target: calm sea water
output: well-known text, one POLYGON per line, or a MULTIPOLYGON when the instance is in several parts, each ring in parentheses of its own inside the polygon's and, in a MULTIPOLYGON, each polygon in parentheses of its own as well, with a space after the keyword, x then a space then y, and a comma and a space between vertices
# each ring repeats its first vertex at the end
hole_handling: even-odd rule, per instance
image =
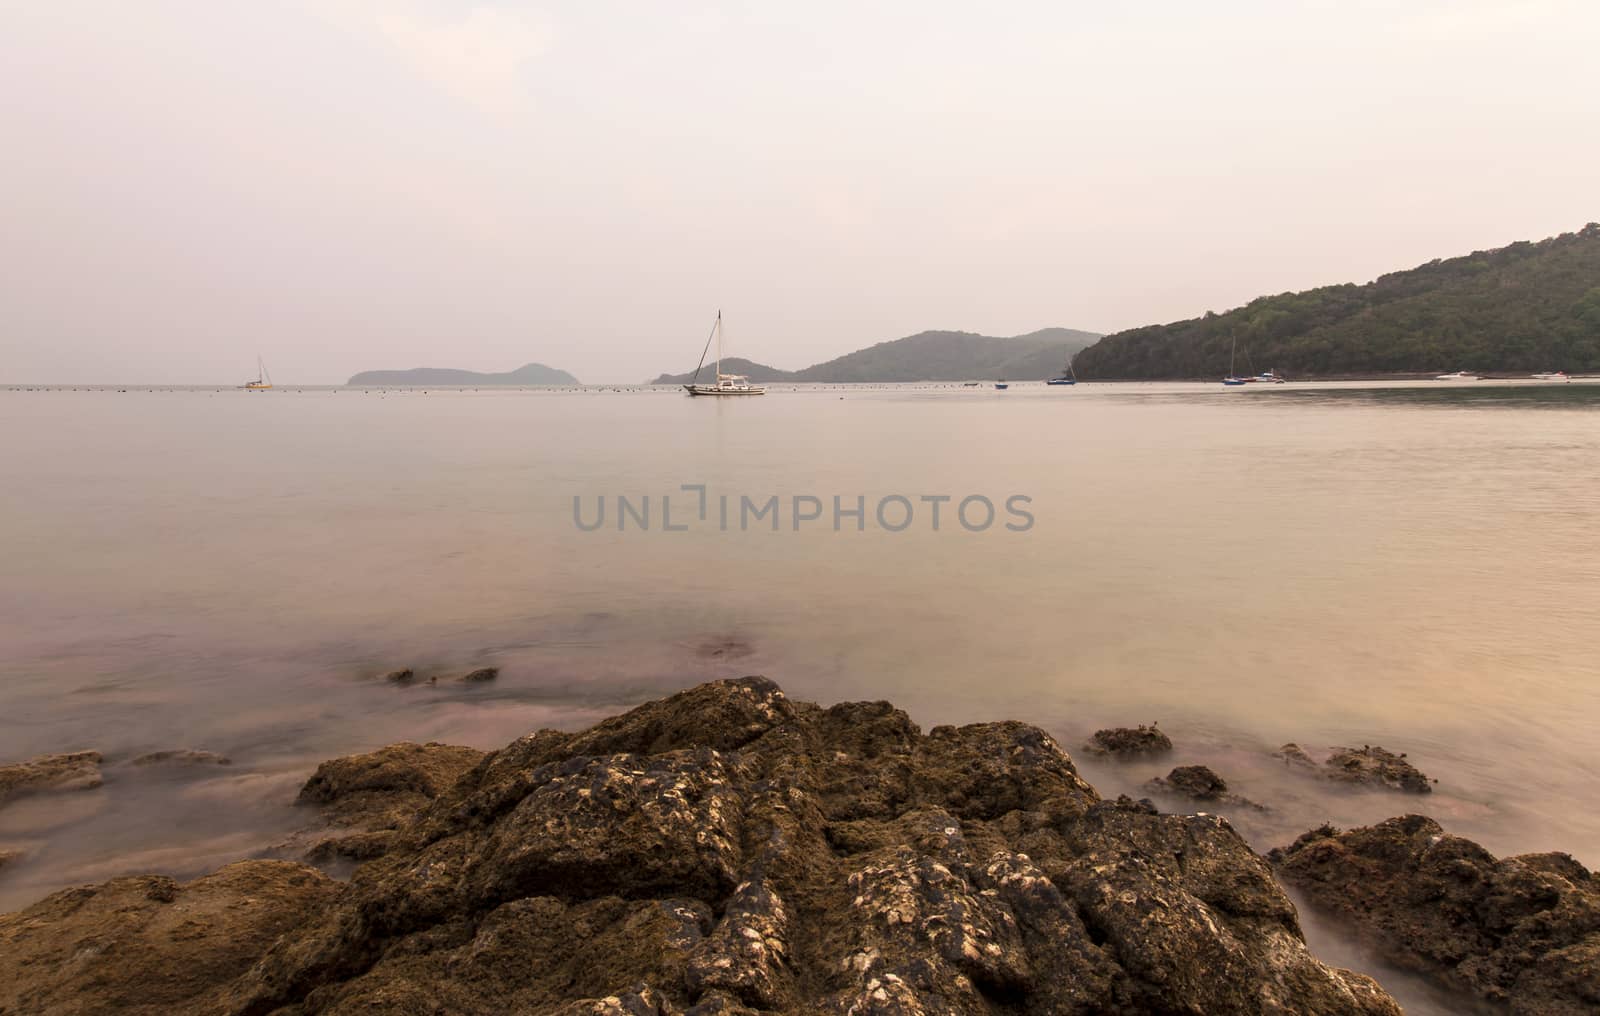
POLYGON ((703 679, 763 672, 807 700, 891 699, 924 725, 1017 717, 1040 723, 1073 749, 1098 726, 1158 720, 1179 745, 1173 758, 1147 765, 1080 764, 1103 793, 1125 791, 1176 763, 1207 762, 1271 812, 1234 818, 1262 850, 1322 821, 1351 825, 1419 809, 1498 852, 1562 849, 1600 865, 1596 769, 1600 737, 1600 385, 1139 385, 778 388, 759 400, 690 400, 674 390, 0 390, 0 761, 89 747, 108 755, 104 791, 20 801, 0 810, 0 840, 30 854, 0 877, 0 910, 67 883, 141 869, 191 873, 257 849, 296 822, 287 802, 317 760, 409 738, 497 746, 536 726, 579 726, 626 705, 703 679), (1381 744, 1408 756, 1440 783, 1431 798, 1340 792, 1287 774, 1267 753, 1291 739, 1315 752, 1333 744, 1381 744), (117 765, 138 752, 178 746, 228 753, 232 768, 162 776, 117 765), (380 676, 401 666, 446 675, 491 662, 504 670, 491 688, 391 687, 380 676), (779 496, 780 526, 738 527, 738 498, 779 496), (953 514, 967 495, 988 496, 999 511, 987 531, 966 531, 953 514), (616 530, 616 496, 651 500, 650 529, 616 530), (908 499, 912 524, 892 533, 874 515, 889 495, 908 499), (832 525, 834 496, 866 503, 865 531, 832 525), (818 498, 823 518, 792 527, 794 496, 818 498), (1025 495, 1032 528, 1007 530, 1009 496, 1025 495), (574 525, 574 497, 586 523, 606 498, 606 526, 588 533, 574 525), (706 485, 710 510, 702 523, 687 483, 706 485), (922 496, 949 496, 936 532, 922 496), (663 530, 662 494, 685 531, 663 530), (729 529, 719 528, 719 496, 733 499, 729 529))

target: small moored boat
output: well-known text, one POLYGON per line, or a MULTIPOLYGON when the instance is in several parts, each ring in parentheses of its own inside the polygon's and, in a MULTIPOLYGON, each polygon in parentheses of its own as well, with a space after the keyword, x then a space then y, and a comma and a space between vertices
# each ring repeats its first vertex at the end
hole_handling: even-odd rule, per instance
POLYGON ((1481 379, 1478 375, 1465 371, 1458 371, 1436 376, 1435 380, 1440 381, 1476 381, 1481 379))
POLYGON ((1228 375, 1222 380, 1222 384, 1226 386, 1242 386, 1250 382, 1248 379, 1234 375, 1234 365, 1237 348, 1237 340, 1235 335, 1232 342, 1232 347, 1230 353, 1230 365, 1228 375))
POLYGON ((265 369, 263 360, 258 355, 258 376, 255 380, 248 382, 241 386, 245 390, 264 390, 273 388, 270 376, 265 369))
POLYGON ((1530 376, 1534 379, 1544 381, 1570 381, 1571 379, 1568 375, 1561 371, 1556 372, 1538 373, 1530 376))

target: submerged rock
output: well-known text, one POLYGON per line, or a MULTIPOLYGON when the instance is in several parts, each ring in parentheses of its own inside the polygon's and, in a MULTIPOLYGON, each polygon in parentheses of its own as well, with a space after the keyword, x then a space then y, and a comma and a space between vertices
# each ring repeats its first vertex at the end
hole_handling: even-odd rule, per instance
POLYGON ((499 667, 486 667, 473 670, 459 678, 459 682, 471 684, 476 683, 485 683, 495 681, 499 676, 499 667))
POLYGON ((414 671, 409 668, 392 671, 385 675, 384 680, 390 683, 399 684, 409 684, 414 682, 416 678, 414 671))
POLYGON ((1098 730, 1084 747, 1090 754, 1123 757, 1133 757, 1165 754, 1172 750, 1173 744, 1167 735, 1152 724, 1129 728, 1110 728, 1098 730))
POLYGON ((176 749, 149 753, 137 757, 131 760, 131 765, 143 767, 154 766, 182 766, 214 765, 225 766, 232 765, 232 759, 218 753, 204 750, 176 749))
POLYGON ((338 892, 339 884, 307 866, 277 861, 244 861, 184 885, 164 876, 138 876, 58 892, 22 911, 0 916, 0 1013, 134 1014, 138 1016, 217 1011, 222 992, 283 934, 322 910, 338 892))
POLYGON ((1222 777, 1206 766, 1200 765, 1174 767, 1166 777, 1156 777, 1146 782, 1145 787, 1152 792, 1184 797, 1197 801, 1231 805, 1265 811, 1265 807, 1241 796, 1231 793, 1222 777))
MULTIPOLYGON (((1103 802, 1047 733, 1020 722, 936 728, 926 734, 889 703, 847 703, 826 709, 790 701, 767 679, 749 678, 699 686, 576 733, 534 732, 450 776, 442 766, 416 791, 410 782, 437 746, 403 746, 326 765, 301 796, 331 808, 359 793, 417 793, 422 812, 397 827, 384 854, 359 866, 348 886, 311 909, 287 905, 276 942, 244 934, 238 949, 260 957, 248 970, 218 969, 192 1010, 257 1014, 460 1013, 750 1014, 756 1012, 861 1014, 1146 1013, 1399 1014, 1398 1006, 1369 978, 1322 965, 1305 948, 1294 909, 1265 864, 1222 818, 1163 814, 1127 799, 1103 802)), ((135 992, 137 964, 163 969, 166 943, 128 941, 88 992, 135 992)), ((17 930, 21 956, 36 957, 74 918, 42 911, 17 930)), ((0 949, 0 984, 10 984, 18 961, 0 949)))
POLYGON ((1314 905, 1340 916, 1361 931, 1396 965, 1433 973, 1452 985, 1529 1016, 1575 1016, 1600 1012, 1600 879, 1566 854, 1536 854, 1497 859, 1474 842, 1445 833, 1438 823, 1424 816, 1410 815, 1344 833, 1326 825, 1271 854, 1281 878, 1303 891, 1314 905))
POLYGON ((1319 766, 1312 757, 1296 744, 1290 742, 1272 753, 1289 767, 1342 783, 1389 788, 1414 793, 1432 793, 1432 781, 1408 761, 1404 753, 1396 754, 1376 746, 1364 746, 1360 749, 1336 747, 1330 749, 1332 754, 1319 766))
POLYGON ((1228 787, 1225 781, 1211 769, 1202 765, 1177 766, 1164 778, 1158 777, 1148 782, 1153 788, 1201 800, 1220 800, 1228 793, 1228 787))
POLYGON ((22 858, 23 854, 21 851, 4 849, 0 849, 0 870, 2 870, 10 864, 22 858))
POLYGON ((0 805, 10 799, 32 793, 56 792, 98 788, 103 782, 100 767, 102 756, 96 751, 81 751, 75 753, 41 756, 24 762, 0 766, 0 805))
POLYGON ((1404 753, 1396 754, 1379 747, 1365 746, 1361 749, 1335 747, 1323 766, 1330 778, 1342 782, 1387 787, 1413 793, 1430 793, 1432 789, 1429 779, 1406 760, 1404 753))
POLYGON ((1297 769, 1309 771, 1317 771, 1317 765, 1313 758, 1297 744, 1291 742, 1282 746, 1276 751, 1272 753, 1274 757, 1280 759, 1287 767, 1297 769))

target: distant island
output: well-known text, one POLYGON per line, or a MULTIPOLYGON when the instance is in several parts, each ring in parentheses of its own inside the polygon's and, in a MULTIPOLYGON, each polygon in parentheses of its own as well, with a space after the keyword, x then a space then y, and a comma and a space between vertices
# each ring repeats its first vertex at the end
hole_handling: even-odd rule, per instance
MULTIPOLYGON (((734 357, 723 360, 723 373, 745 374, 754 382, 814 382, 818 383, 948 381, 995 378, 1035 380, 1057 375, 1071 356, 1101 337, 1096 333, 1066 328, 1050 328, 1014 337, 996 337, 956 331, 928 331, 896 340, 886 341, 800 370, 789 371, 734 357)), ((658 385, 690 383, 693 371, 680 374, 662 374, 649 383, 658 385)), ((714 367, 709 363, 701 373, 703 380, 714 367)))
POLYGON ((1237 336, 1239 373, 1273 369, 1292 378, 1415 373, 1431 374, 1459 370, 1524 374, 1542 371, 1591 372, 1600 370, 1600 224, 1591 223, 1581 230, 1536 242, 1520 242, 1381 276, 1366 285, 1345 284, 1258 298, 1245 306, 1176 323, 1142 327, 1109 335, 1076 355, 1073 366, 1080 377, 1092 379, 1219 379, 1229 368, 1230 345, 1237 336))
POLYGON ((579 385, 578 379, 568 372, 536 363, 529 363, 515 370, 504 373, 486 373, 450 368, 414 368, 406 370, 378 370, 361 372, 351 377, 346 384, 350 386, 411 386, 422 385, 445 386, 508 385, 579 385))

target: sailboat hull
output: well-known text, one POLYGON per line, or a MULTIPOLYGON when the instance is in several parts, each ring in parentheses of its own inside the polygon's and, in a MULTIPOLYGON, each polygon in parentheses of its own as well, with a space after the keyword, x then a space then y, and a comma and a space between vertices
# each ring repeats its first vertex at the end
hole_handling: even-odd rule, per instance
POLYGON ((766 389, 762 386, 733 386, 723 387, 708 385, 683 385, 689 396, 715 396, 719 397, 760 395, 765 394, 766 389))
POLYGON ((1066 385, 1073 385, 1076 383, 1075 379, 1069 378, 1053 378, 1046 381, 1046 385, 1053 385, 1057 386, 1066 385))

